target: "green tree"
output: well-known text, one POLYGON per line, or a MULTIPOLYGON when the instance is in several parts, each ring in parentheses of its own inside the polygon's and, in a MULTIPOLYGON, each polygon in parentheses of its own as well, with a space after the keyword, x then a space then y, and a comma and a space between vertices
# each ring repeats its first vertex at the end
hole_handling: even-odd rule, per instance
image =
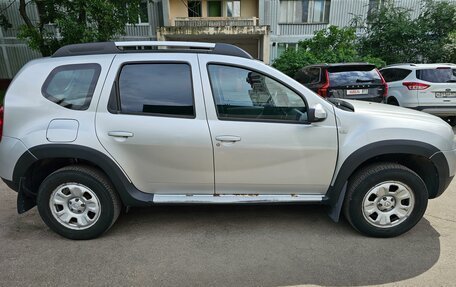
POLYGON ((454 43, 454 38, 450 36, 456 32, 456 4, 447 2, 436 2, 432 0, 427 0, 423 2, 423 11, 416 20, 416 24, 419 28, 420 34, 419 50, 422 57, 422 61, 427 62, 442 62, 447 56, 444 47, 448 44, 454 43))
POLYGON ((445 45, 443 47, 443 60, 442 62, 456 63, 456 31, 451 33, 449 35, 445 45))
MULTIPOLYGON (((13 2, 19 1, 19 12, 21 17, 24 22, 20 29, 19 37, 26 40, 29 46, 34 49, 39 51, 44 56, 49 56, 60 47, 68 44, 101 41, 106 41, 124 33, 125 23, 136 23, 139 12, 139 5, 141 0, 33 0, 29 1, 23 0, 13 0, 13 2), (36 5, 39 15, 39 19, 33 19, 26 8, 29 5, 36 5), (54 25, 47 25, 50 23, 54 25)), ((5 18, 5 9, 0 12, 0 23, 6 28, 10 22, 5 18)), ((15 7, 9 4, 9 7, 15 7)))
POLYGON ((392 1, 388 1, 382 5, 377 9, 372 10, 369 15, 365 20, 366 34, 361 38, 359 48, 360 54, 367 55, 380 56, 389 64, 395 63, 414 62, 418 63, 425 62, 440 62, 445 56, 443 47, 451 41, 448 35, 456 29, 456 4, 443 1, 423 0, 421 8, 421 12, 417 18, 412 20, 411 11, 398 6, 392 1))
POLYGON ((321 63, 359 62, 369 62, 382 67, 385 63, 382 59, 369 56, 360 56, 357 47, 357 39, 354 27, 342 28, 335 26, 331 26, 326 29, 322 30, 316 32, 313 38, 304 40, 299 42, 297 50, 292 49, 288 49, 278 58, 274 62, 272 66, 293 77, 297 70, 307 65, 321 63))

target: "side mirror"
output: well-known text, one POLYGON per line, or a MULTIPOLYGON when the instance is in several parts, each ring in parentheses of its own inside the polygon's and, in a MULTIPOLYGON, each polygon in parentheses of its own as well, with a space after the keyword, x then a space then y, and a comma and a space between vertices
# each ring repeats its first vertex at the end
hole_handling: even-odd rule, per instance
POLYGON ((310 123, 315 122, 319 122, 324 120, 327 118, 327 114, 325 110, 321 104, 317 104, 308 110, 308 122, 310 123))

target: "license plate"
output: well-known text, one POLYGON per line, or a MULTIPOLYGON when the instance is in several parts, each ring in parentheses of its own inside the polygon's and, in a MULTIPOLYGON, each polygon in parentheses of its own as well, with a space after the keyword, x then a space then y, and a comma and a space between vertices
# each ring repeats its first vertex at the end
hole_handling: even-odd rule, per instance
POLYGON ((455 98, 456 96, 456 91, 454 92, 435 92, 435 97, 438 98, 455 98))
POLYGON ((364 95, 368 94, 368 89, 355 89, 351 90, 347 90, 347 95, 364 95))

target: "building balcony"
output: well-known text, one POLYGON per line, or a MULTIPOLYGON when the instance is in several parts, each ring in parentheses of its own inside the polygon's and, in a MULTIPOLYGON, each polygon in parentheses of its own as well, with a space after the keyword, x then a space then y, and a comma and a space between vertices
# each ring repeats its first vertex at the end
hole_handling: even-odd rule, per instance
POLYGON ((245 18, 237 17, 175 17, 173 22, 175 22, 173 26, 180 27, 220 27, 233 26, 237 27, 248 26, 258 26, 258 18, 256 17, 245 18))

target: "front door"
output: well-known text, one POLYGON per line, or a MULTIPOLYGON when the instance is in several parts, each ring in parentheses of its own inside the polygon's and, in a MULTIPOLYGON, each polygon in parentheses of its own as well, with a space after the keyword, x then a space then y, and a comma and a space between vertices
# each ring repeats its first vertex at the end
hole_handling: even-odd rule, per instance
POLYGON ((114 158, 139 190, 150 193, 185 194, 214 194, 213 161, 213 151, 206 118, 196 54, 178 54, 158 55, 153 53, 135 54, 117 55, 112 64, 103 92, 96 115, 96 129, 99 140, 108 153, 114 158))
POLYGON ((336 163, 337 153, 337 131, 333 111, 328 109, 328 117, 325 121, 314 124, 304 124, 303 120, 307 116, 308 103, 304 97, 286 85, 267 74, 248 68, 247 65, 278 74, 278 72, 260 63, 256 64, 249 61, 242 66, 243 59, 239 59, 239 66, 224 64, 219 61, 212 63, 211 59, 217 60, 210 55, 199 55, 209 125, 214 147, 215 173, 215 189, 217 194, 325 194, 331 181, 336 163))

